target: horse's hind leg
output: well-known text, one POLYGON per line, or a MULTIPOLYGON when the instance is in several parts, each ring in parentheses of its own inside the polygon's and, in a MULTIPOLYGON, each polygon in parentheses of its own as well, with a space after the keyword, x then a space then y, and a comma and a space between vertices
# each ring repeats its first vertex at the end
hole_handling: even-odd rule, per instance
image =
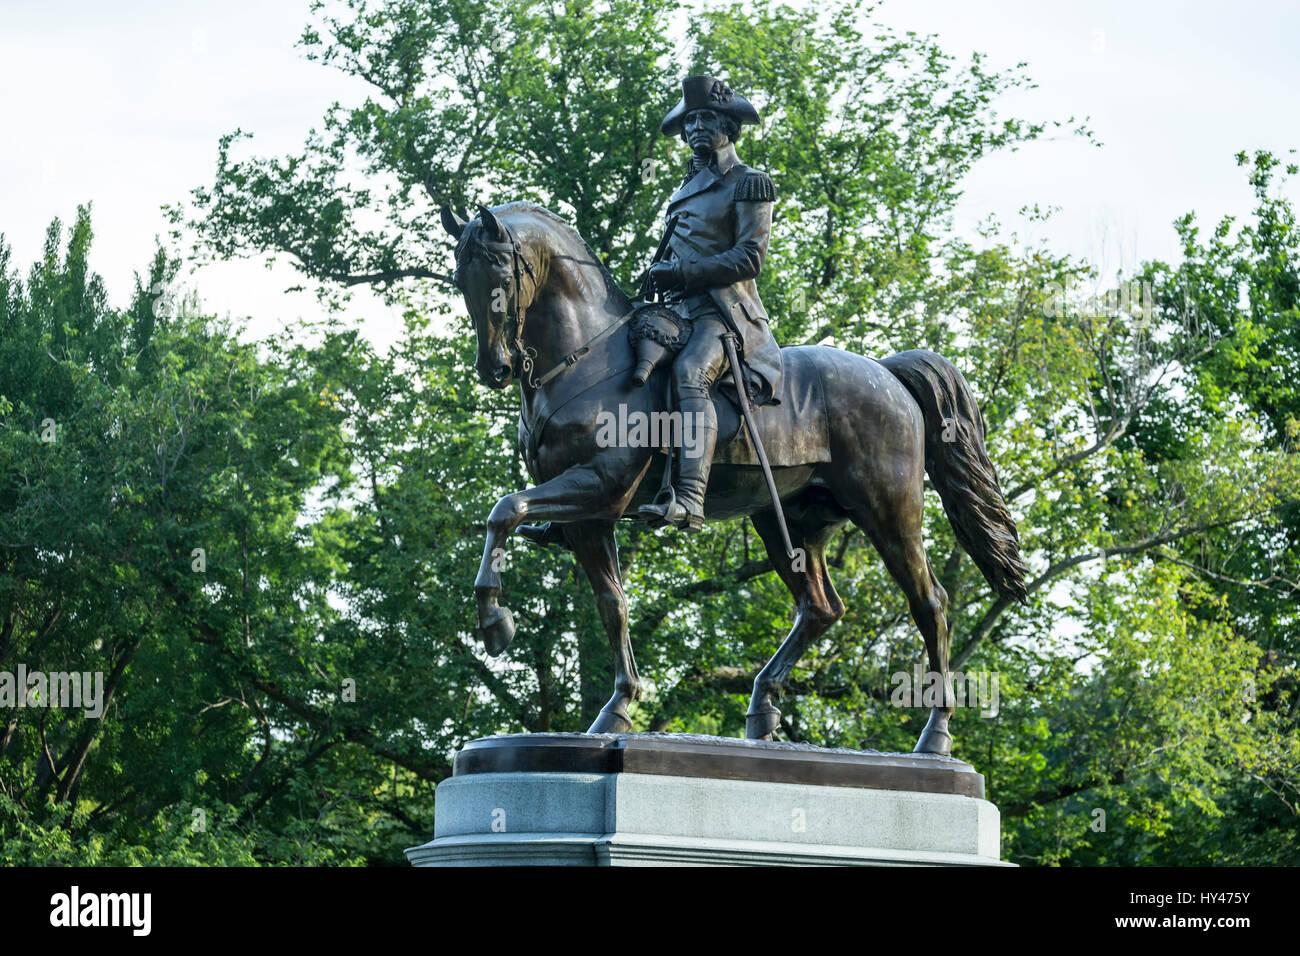
MULTIPOLYGON (((888 570, 905 594, 913 618, 924 638, 930 673, 938 675, 938 689, 943 695, 940 705, 932 707, 928 721, 913 751, 919 753, 951 754, 952 741, 947 724, 954 710, 954 697, 949 672, 950 637, 946 621, 947 595, 933 573, 925 551, 921 532, 922 516, 922 493, 918 487, 914 495, 904 492, 897 499, 878 503, 877 507, 850 509, 853 519, 865 532, 881 556, 888 570)), ((923 688, 915 688, 913 694, 920 694, 923 688)))
POLYGON ((836 593, 826 570, 824 550, 835 529, 845 521, 844 516, 821 514, 817 508, 801 509, 797 504, 787 512, 792 545, 797 550, 794 562, 785 552, 775 514, 769 510, 754 515, 752 520, 778 573, 795 598, 796 610, 794 625, 776 653, 756 677, 752 699, 746 717, 746 738, 770 740, 782 714, 775 704, 790 673, 809 645, 827 631, 844 614, 844 605, 836 593))
POLYGON ((637 672, 628 631, 627 603, 622 584, 613 521, 585 521, 564 526, 563 532, 592 586, 598 611, 613 652, 615 671, 614 693, 587 733, 609 733, 630 731, 632 727, 627 706, 640 696, 641 686, 637 672))

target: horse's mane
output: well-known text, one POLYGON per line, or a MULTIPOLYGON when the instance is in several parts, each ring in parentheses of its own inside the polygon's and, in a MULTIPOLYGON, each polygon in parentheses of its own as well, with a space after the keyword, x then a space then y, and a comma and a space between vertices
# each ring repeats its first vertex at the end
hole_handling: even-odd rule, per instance
MULTIPOLYGON (((548 220, 571 239, 577 242, 587 254, 591 262, 599 268, 608 293, 615 298, 628 298, 603 262, 577 230, 557 213, 537 203, 521 200, 490 208, 495 216, 508 216, 516 214, 535 215, 548 220)), ((458 269, 468 254, 477 253, 493 256, 497 254, 485 247, 481 235, 483 226, 481 218, 477 217, 466 224, 455 248, 455 258, 458 269)))

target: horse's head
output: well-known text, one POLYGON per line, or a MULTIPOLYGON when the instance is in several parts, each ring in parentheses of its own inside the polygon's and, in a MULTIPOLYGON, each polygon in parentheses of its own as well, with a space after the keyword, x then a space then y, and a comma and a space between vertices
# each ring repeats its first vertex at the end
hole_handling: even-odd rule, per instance
POLYGON ((490 210, 480 205, 478 219, 466 222, 444 204, 441 213, 443 226, 457 241, 455 283, 464 296, 477 341, 475 368, 481 381, 491 388, 502 389, 521 373, 525 358, 523 337, 527 311, 536 297, 539 280, 533 254, 521 244, 520 238, 490 210))

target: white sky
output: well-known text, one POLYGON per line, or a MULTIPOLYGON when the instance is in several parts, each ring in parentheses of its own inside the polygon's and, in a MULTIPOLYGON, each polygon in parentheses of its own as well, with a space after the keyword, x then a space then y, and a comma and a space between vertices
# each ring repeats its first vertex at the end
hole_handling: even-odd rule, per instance
MULTIPOLYGON (((1300 5, 1254 1, 1218 2, 890 0, 877 15, 893 27, 938 34, 949 51, 964 59, 973 50, 985 51, 993 68, 1026 61, 1039 89, 1005 98, 1002 113, 1036 119, 1088 115, 1103 149, 1069 139, 1042 143, 984 161, 970 175, 956 222, 963 233, 992 212, 1008 227, 1018 227, 1017 210, 1028 203, 1062 207, 1054 219, 1022 235, 1047 238, 1053 249, 1124 267, 1146 258, 1177 259, 1172 219, 1194 209, 1205 223, 1250 210, 1250 190, 1232 157, 1237 150, 1300 148, 1300 56, 1300 5)), ((93 200, 97 242, 92 260, 117 304, 125 305, 134 271, 145 268, 165 224, 159 206, 186 199, 192 187, 211 183, 218 136, 237 127, 253 132, 256 151, 277 154, 295 150, 332 100, 358 101, 360 87, 335 71, 304 61, 294 45, 308 17, 306 0, 113 0, 0 0, 0 226, 23 272, 41 248, 45 227, 55 214, 70 222, 77 204, 93 200)), ((286 320, 320 314, 313 296, 282 292, 298 279, 287 267, 268 273, 258 261, 210 266, 194 279, 207 305, 219 313, 253 317, 251 332, 267 332, 286 320)), ((367 296, 358 296, 348 314, 377 343, 391 342, 399 330, 398 316, 367 296)))

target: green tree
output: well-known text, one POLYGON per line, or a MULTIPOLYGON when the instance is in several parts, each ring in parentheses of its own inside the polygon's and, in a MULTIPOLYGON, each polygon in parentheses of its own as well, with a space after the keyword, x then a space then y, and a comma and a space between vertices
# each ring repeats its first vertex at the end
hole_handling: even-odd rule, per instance
MULTIPOLYGON (((284 858, 289 849, 268 850, 252 826, 259 813, 278 801, 271 838, 284 842, 295 825, 308 832, 290 790, 304 784, 302 772, 333 746, 305 702, 319 689, 309 669, 347 656, 347 649, 319 641, 335 616, 327 601, 331 555, 297 524, 311 492, 350 481, 339 413, 322 395, 315 354, 300 346, 268 341, 269 361, 257 345, 237 343, 232 331, 158 295, 177 266, 160 253, 129 310, 112 310, 88 265, 91 231, 88 209, 81 209, 63 247, 59 222, 52 224, 45 255, 23 283, 9 268, 7 246, 0 254, 4 370, 0 374, 0 470, 4 483, 0 536, 0 670, 87 673, 102 678, 102 715, 89 708, 5 708, 0 726, 0 827, 7 859, 31 860, 21 835, 43 831, 65 853, 64 834, 92 835, 87 859, 123 862, 195 858, 232 833, 231 859, 284 858), (194 828, 189 810, 203 811, 204 827, 194 828)), ((293 851, 310 860, 332 859, 331 846, 308 841, 293 851)), ((340 732, 365 741, 361 725, 343 718, 340 732)))

